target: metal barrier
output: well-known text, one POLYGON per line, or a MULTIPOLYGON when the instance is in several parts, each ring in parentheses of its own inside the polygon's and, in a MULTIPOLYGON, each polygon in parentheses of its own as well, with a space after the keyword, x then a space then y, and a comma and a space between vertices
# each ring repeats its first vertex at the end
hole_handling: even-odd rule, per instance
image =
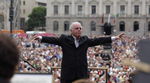
MULTIPOLYGON (((108 83, 108 68, 106 67, 88 67, 88 69, 97 70, 104 70, 105 72, 105 74, 106 78, 105 76, 106 82, 107 83, 108 83)), ((53 74, 52 70, 53 71, 55 69, 62 69, 59 67, 51 67, 52 71, 51 69, 52 76, 53 74)), ((55 80, 54 75, 53 77, 53 83, 54 83, 54 78, 55 80)))
POLYGON ((45 73, 31 72, 17 72, 19 73, 16 72, 12 78, 11 81, 11 83, 52 83, 53 79, 53 77, 51 73, 45 73))

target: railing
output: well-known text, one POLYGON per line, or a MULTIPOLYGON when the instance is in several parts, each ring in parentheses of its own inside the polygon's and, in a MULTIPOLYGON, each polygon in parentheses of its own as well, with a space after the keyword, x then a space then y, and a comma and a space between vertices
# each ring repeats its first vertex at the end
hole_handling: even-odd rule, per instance
MULTIPOLYGON (((88 69, 97 70, 104 70, 105 71, 105 75, 106 83, 108 82, 108 68, 106 67, 88 67, 88 69)), ((51 67, 52 71, 56 69, 62 69, 59 67, 51 67)), ((55 78, 54 77, 54 76, 53 77, 53 83, 54 83, 55 78)), ((53 76, 54 74, 52 73, 53 76)))

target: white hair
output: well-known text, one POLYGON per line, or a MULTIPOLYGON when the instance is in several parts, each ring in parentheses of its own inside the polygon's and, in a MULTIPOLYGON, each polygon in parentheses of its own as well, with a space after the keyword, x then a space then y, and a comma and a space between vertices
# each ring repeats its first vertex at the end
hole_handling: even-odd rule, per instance
POLYGON ((82 29, 82 26, 80 22, 72 22, 69 28, 71 30, 73 27, 73 25, 78 24, 81 26, 82 29))

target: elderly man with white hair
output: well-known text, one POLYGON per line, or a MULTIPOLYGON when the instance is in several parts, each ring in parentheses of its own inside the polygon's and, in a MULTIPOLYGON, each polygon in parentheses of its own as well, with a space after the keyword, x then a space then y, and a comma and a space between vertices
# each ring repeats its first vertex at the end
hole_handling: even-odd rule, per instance
POLYGON ((108 43, 111 43, 113 39, 114 40, 120 38, 123 34, 118 35, 118 36, 109 37, 91 38, 86 37, 88 36, 83 36, 81 35, 83 30, 83 28, 79 22, 73 22, 70 27, 70 30, 71 34, 69 35, 65 35, 63 34, 59 37, 49 37, 39 36, 34 38, 40 40, 45 43, 55 44, 61 46, 62 48, 63 55, 61 67, 61 83, 71 83, 76 80, 81 79, 85 79, 89 78, 88 66, 87 62, 87 58, 86 56, 88 47, 97 46, 95 45, 100 45, 108 43))

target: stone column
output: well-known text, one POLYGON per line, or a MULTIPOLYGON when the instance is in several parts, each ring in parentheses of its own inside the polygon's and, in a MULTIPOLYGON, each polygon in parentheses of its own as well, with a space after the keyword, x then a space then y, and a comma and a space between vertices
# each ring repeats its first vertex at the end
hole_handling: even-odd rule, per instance
POLYGON ((75 0, 72 0, 72 4, 71 7, 72 5, 71 10, 71 15, 74 16, 75 14, 76 9, 75 6, 75 0))
POLYGON ((85 16, 88 16, 89 14, 88 7, 89 9, 88 5, 89 7, 88 0, 86 0, 85 3, 85 16))
POLYGON ((101 16, 102 16, 103 13, 104 15, 104 10, 102 10, 103 4, 102 5, 103 0, 99 0, 99 8, 98 15, 101 16))
MULTIPOLYGON (((113 5, 113 9, 114 9, 112 13, 114 14, 112 15, 116 15, 118 13, 117 8, 117 0, 112 1, 114 2, 113 5)), ((118 8, 119 8, 119 7, 118 6, 118 8)))
POLYGON ((64 14, 64 4, 62 4, 62 1, 59 5, 58 3, 58 9, 59 13, 58 11, 59 15, 59 16, 63 16, 64 14))
POLYGON ((51 5, 52 0, 47 0, 47 5, 48 3, 47 7, 47 11, 48 9, 47 14, 46 16, 48 17, 53 15, 53 8, 52 3, 51 5))
POLYGON ((128 0, 128 3, 127 8, 128 6, 127 11, 127 15, 131 15, 133 13, 131 12, 132 10, 133 9, 131 4, 131 0, 128 0))
POLYGON ((146 1, 144 0, 142 0, 142 7, 141 5, 142 9, 141 7, 142 11, 141 14, 144 15, 146 15, 146 9, 147 11, 146 6, 146 1))

